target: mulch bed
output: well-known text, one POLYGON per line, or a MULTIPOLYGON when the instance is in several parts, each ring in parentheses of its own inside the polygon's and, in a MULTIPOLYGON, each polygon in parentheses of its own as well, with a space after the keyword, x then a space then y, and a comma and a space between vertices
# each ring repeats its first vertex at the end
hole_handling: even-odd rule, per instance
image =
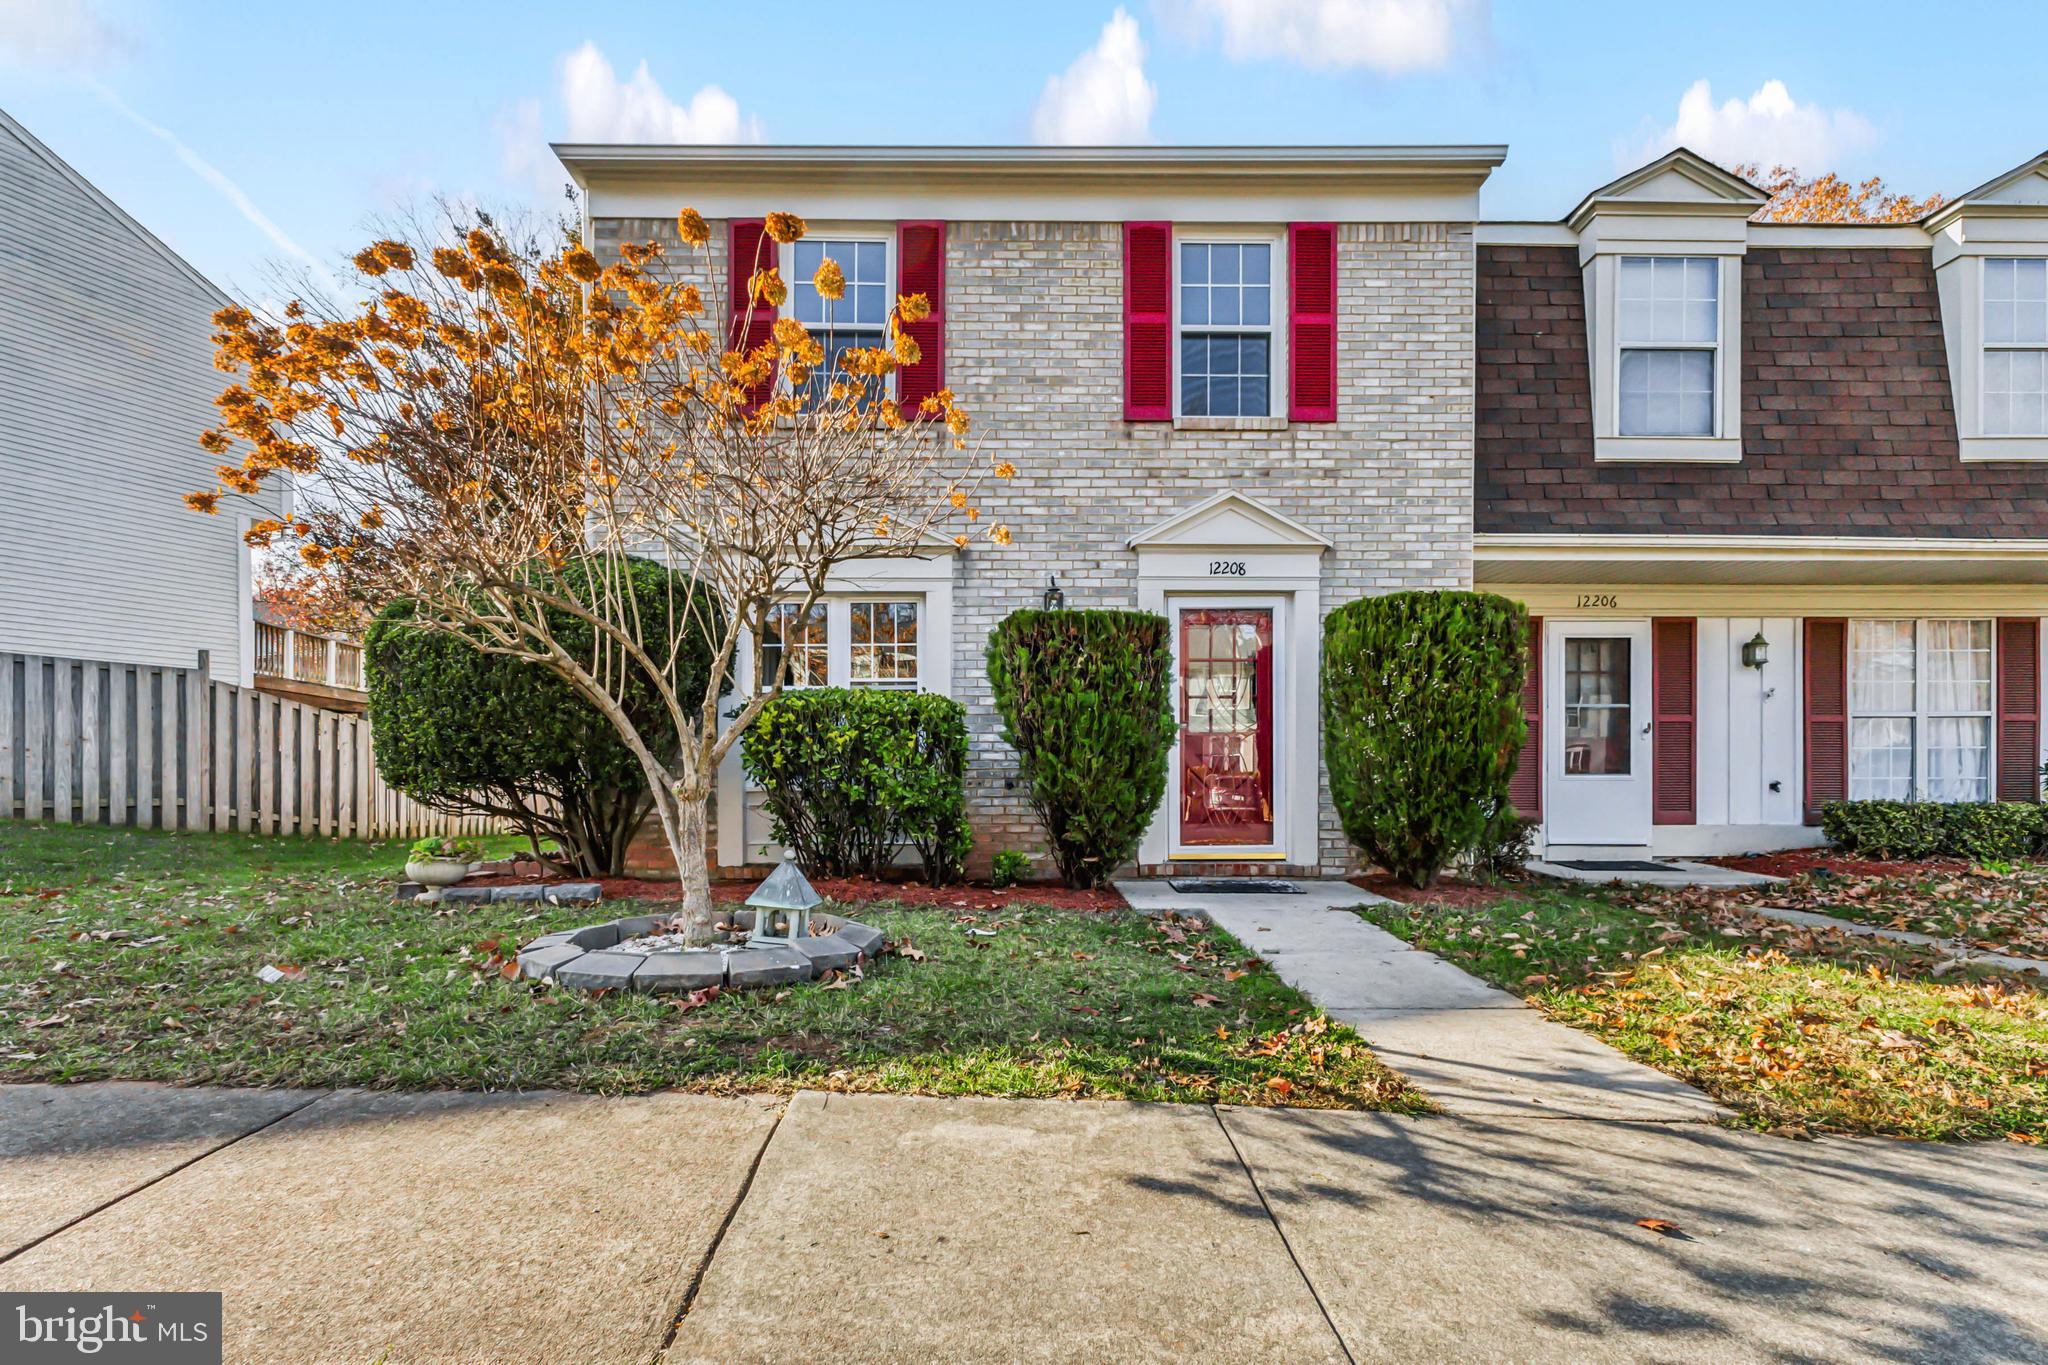
POLYGON ((1513 896, 1516 889, 1511 885, 1484 885, 1453 877, 1441 877, 1428 889, 1419 889, 1384 874, 1350 877, 1350 884, 1390 899, 1410 904, 1433 904, 1456 908, 1485 908, 1513 896))
MULTIPOLYGON (((985 911, 1023 904, 1102 913, 1126 909, 1126 901, 1112 886, 1079 891, 1056 884, 1028 884, 999 889, 983 884, 961 884, 935 888, 920 882, 851 878, 817 878, 811 882, 822 897, 841 903, 888 901, 911 905, 985 911)), ((674 880, 621 877, 598 879, 604 902, 629 899, 656 902, 680 900, 682 884, 674 880)), ((485 886, 556 882, 589 879, 525 876, 493 871, 465 878, 463 886, 485 886)), ((712 882, 713 900, 722 903, 742 903, 761 884, 759 879, 712 882)))
POLYGON ((1806 848, 1770 853, 1707 857, 1696 860, 1738 870, 1776 876, 1791 877, 1823 870, 1841 876, 1904 876, 1966 871, 1972 864, 1961 859, 1886 860, 1848 856, 1825 848, 1806 848))

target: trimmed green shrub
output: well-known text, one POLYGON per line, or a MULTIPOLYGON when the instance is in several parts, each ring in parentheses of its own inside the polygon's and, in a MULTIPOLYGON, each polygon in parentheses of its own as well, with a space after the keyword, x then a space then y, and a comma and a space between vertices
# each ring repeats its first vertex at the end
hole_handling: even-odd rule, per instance
POLYGON ((1967 858, 1979 862, 2008 862, 2048 852, 2048 807, 2028 802, 1952 803, 1862 800, 1826 802, 1822 809, 1822 832, 1843 851, 1854 855, 1905 860, 1945 857, 1967 858))
POLYGON ((1030 856, 1020 850, 1006 849, 996 853, 992 861, 991 876, 992 884, 998 888, 1007 888, 1022 882, 1030 873, 1030 856))
MULTIPOLYGON (((377 771, 390 786, 435 809, 505 818, 527 835, 538 855, 545 839, 559 846, 563 863, 582 876, 619 874, 631 836, 652 806, 643 770, 606 717, 564 680, 540 665, 482 651, 461 635, 421 626, 415 604, 403 599, 386 607, 365 634, 363 665, 377 771)), ((667 641, 672 612, 704 626, 689 633, 677 655, 673 683, 685 698, 701 697, 711 669, 718 614, 709 596, 699 591, 694 618, 688 615, 691 580, 651 561, 635 560, 629 570, 646 640, 667 641)), ((627 691, 627 711, 649 742, 674 748, 678 739, 651 681, 627 691)), ((594 638, 587 624, 564 612, 550 612, 550 630, 570 654, 590 658, 594 638)), ((562 586, 580 595, 586 581, 570 574, 562 586)))
POLYGON ((986 660, 1005 739, 1016 751, 1032 803, 1048 835, 1050 851, 1068 886, 1095 886, 1133 856, 1165 793, 1169 753, 1176 728, 1171 705, 1170 623, 1150 613, 1098 610, 1021 610, 1008 615, 991 633, 986 660))
POLYGON ((1324 627, 1323 674, 1324 745, 1332 798, 1347 836, 1376 863, 1401 881, 1424 888, 1453 860, 1476 847, 1510 805, 1509 783, 1524 734, 1521 694, 1526 663, 1528 619, 1522 606, 1497 595, 1459 591, 1400 592, 1350 603, 1331 613, 1324 627))
POLYGON ((775 840, 794 851, 807 870, 818 874, 879 876, 890 866, 900 845, 913 845, 932 886, 957 880, 971 841, 965 814, 964 780, 967 744, 964 706, 936 694, 863 688, 813 688, 787 691, 765 704, 742 739, 742 763, 748 775, 764 789, 775 840))

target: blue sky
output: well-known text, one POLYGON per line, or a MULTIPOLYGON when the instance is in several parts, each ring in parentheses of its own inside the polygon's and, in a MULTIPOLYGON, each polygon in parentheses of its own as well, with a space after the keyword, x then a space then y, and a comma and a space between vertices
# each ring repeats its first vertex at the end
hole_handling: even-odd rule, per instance
POLYGON ((1937 21, 1926 6, 1879 1, 1691 4, 1450 0, 1042 0, 1034 6, 946 3, 631 4, 352 4, 348 8, 218 0, 0 0, 0 104, 207 274, 234 290, 262 293, 267 262, 299 253, 330 260, 357 242, 369 217, 436 192, 498 204, 540 204, 560 181, 541 144, 568 136, 687 141, 1020 143, 1038 141, 1197 143, 1507 142, 1511 154, 1485 192, 1486 216, 1556 218, 1587 190, 1681 137, 1710 155, 1883 175, 1899 190, 1958 192, 2048 147, 2048 108, 2039 56, 2048 46, 2048 5, 1972 3, 1937 21))

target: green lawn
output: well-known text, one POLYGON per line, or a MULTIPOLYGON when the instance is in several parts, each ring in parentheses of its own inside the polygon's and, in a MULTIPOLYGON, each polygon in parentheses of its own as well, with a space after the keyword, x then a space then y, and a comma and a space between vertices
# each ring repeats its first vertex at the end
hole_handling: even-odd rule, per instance
POLYGON ((1368 919, 1528 999, 1548 1015, 1595 1034, 1639 1060, 1692 1082, 1760 1128, 1881 1133, 1926 1138, 2010 1136, 2021 1142, 2048 1136, 2048 997, 2020 978, 1938 967, 1935 955, 1826 929, 1810 930, 1745 915, 1738 898, 1722 892, 1557 888, 1534 884, 1488 909, 1459 909, 1436 905, 1374 906, 1361 911, 1368 919))
POLYGON ((782 1091, 801 1086, 925 1093, 1086 1097, 1421 1110, 1425 1103, 1345 1028, 1331 1025, 1220 930, 1026 906, 985 914, 869 903, 855 912, 922 955, 887 955, 856 982, 723 995, 694 1009, 672 997, 587 994, 501 978, 494 963, 540 932, 633 912, 510 904, 433 908, 391 900, 403 845, 0 824, 0 1080, 150 1079, 189 1083, 480 1089, 554 1087, 621 1093, 667 1087, 722 1091, 782 1091), (264 965, 303 969, 303 978, 266 986, 257 975, 264 965))

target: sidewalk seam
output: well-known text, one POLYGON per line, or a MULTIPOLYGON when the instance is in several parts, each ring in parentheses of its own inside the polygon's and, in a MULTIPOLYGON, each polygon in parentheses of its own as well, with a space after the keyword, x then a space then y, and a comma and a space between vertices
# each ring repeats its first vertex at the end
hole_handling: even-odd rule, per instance
POLYGON ((686 1285, 681 1301, 653 1358, 652 1365, 658 1365, 671 1348, 700 1291, 711 1264, 739 1210, 747 1197, 766 1152, 788 1110, 789 1102, 785 1101, 756 1151, 741 1185, 686 1285))
POLYGON ((1317 1306, 1346 1360, 1356 1365, 1356 1359, 1294 1249, 1289 1238, 1266 1197, 1256 1175, 1250 1167, 1223 1117, 1219 1107, 1210 1105, 1212 1115, 1240 1165, 1297 1272, 1317 1306))
POLYGON ((318 1103, 333 1097, 336 1091, 325 1091, 247 1131, 234 1135, 143 1181, 118 1193, 43 1234, 0 1256, 0 1264, 4 1264, 121 1202, 244 1140, 266 1131, 318 1103))

